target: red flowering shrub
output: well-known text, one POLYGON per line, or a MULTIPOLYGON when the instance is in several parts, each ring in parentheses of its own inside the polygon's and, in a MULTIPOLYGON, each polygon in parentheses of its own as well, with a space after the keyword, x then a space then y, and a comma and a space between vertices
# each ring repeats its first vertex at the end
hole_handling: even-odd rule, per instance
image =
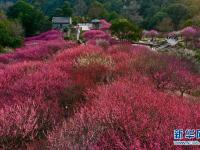
POLYGON ((61 70, 57 68, 53 68, 52 66, 46 66, 40 71, 28 76, 21 81, 14 84, 13 89, 15 89, 16 90, 12 93, 18 93, 17 96, 23 96, 25 100, 26 99, 30 97, 32 98, 36 98, 39 96, 43 97, 43 100, 55 100, 59 98, 59 97, 65 89, 66 88, 70 85, 70 76, 68 72, 62 71, 61 70))
POLYGON ((188 42, 192 42, 192 45, 193 47, 196 46, 198 47, 198 45, 200 34, 200 29, 197 27, 187 27, 183 29, 180 31, 180 32, 184 39, 186 43, 186 46, 188 46, 188 42))
POLYGON ((121 43, 112 47, 111 51, 117 51, 130 52, 132 49, 133 51, 133 46, 128 43, 129 44, 125 43, 121 43))
POLYGON ((116 82, 111 85, 103 86, 94 91, 90 91, 88 95, 89 103, 73 116, 74 117, 65 122, 62 127, 58 127, 53 133, 48 136, 49 146, 50 149, 80 149, 78 148, 87 149, 147 149, 151 150, 160 149, 174 149, 173 142, 173 130, 175 129, 198 128, 198 124, 200 123, 200 105, 187 102, 185 99, 174 96, 170 96, 153 89, 146 80, 139 76, 137 77, 131 78, 131 81, 127 80, 121 80, 116 82))
POLYGON ((103 30, 109 30, 112 24, 108 22, 104 19, 101 19, 100 22, 101 26, 100 24, 100 29, 103 30))
POLYGON ((81 45, 81 46, 69 49, 66 51, 62 51, 64 52, 60 53, 54 57, 54 61, 57 62, 63 62, 68 61, 73 63, 74 62, 76 58, 80 57, 82 55, 89 53, 93 53, 97 52, 98 53, 102 51, 101 48, 93 45, 86 45, 88 46, 81 45))
POLYGON ((71 84, 70 76, 69 72, 71 69, 71 64, 67 62, 56 63, 33 62, 26 62, 8 65, 0 71, 1 78, 0 79, 0 109, 1 113, 0 122, 0 148, 11 149, 17 149, 21 148, 26 144, 35 140, 39 138, 44 138, 47 131, 51 130, 52 127, 55 126, 56 122, 62 114, 61 108, 59 108, 57 104, 59 100, 64 92, 71 84))
MULTIPOLYGON (((67 50, 69 51, 64 51, 56 56, 54 60, 52 60, 52 65, 58 64, 62 64, 67 60, 72 67, 67 68, 65 69, 67 71, 71 74, 70 79, 72 82, 69 87, 67 87, 61 97, 60 101, 61 105, 69 111, 73 108, 74 104, 77 104, 77 102, 81 102, 85 100, 83 95, 86 89, 92 87, 97 83, 107 82, 107 75, 110 75, 110 66, 111 58, 102 53, 102 51, 100 47, 92 46, 93 45, 90 45, 86 46, 80 46, 76 48, 70 49, 67 50)), ((62 71, 63 69, 64 65, 63 64, 62 71)), ((70 113, 72 112, 67 112, 70 113)))
POLYGON ((86 88, 95 86, 97 83, 101 83, 108 82, 111 80, 112 76, 112 72, 114 69, 114 64, 111 57, 104 55, 106 54, 100 53, 86 53, 77 57, 74 63, 74 68, 72 72, 73 80, 74 78, 75 82, 86 88))
POLYGON ((41 35, 26 38, 26 42, 30 41, 45 40, 46 41, 58 39, 60 38, 61 40, 63 37, 63 33, 57 30, 50 30, 52 31, 48 31, 44 33, 39 34, 41 35))
POLYGON ((146 47, 132 44, 125 42, 119 42, 109 47, 104 43, 99 42, 99 35, 92 37, 90 41, 95 41, 95 45, 82 45, 77 47, 73 42, 66 42, 58 37, 62 35, 56 31, 51 31, 41 35, 27 39, 24 47, 18 49, 13 53, 2 55, 0 59, 4 62, 0 64, 0 110, 1 114, 0 119, 0 149, 26 149, 27 145, 32 145, 45 142, 46 133, 51 131, 60 117, 67 117, 67 121, 64 124, 61 129, 57 128, 53 133, 48 136, 49 148, 54 149, 140 149, 155 149, 174 148, 171 143, 174 128, 185 128, 190 127, 197 128, 199 123, 199 104, 194 105, 191 101, 187 101, 183 98, 168 95, 157 89, 168 89, 184 93, 188 93, 197 87, 199 76, 188 63, 170 56, 165 56, 152 52, 146 47), (107 49, 104 52, 102 48, 107 49))
POLYGON ((181 35, 187 40, 191 40, 198 36, 198 30, 194 27, 187 27, 181 30, 181 35))
POLYGON ((169 78, 170 76, 170 84, 166 87, 172 90, 176 90, 180 92, 180 93, 182 97, 184 93, 189 93, 189 95, 191 91, 194 90, 198 89, 200 86, 200 75, 192 71, 194 70, 190 69, 192 68, 192 66, 186 62, 175 59, 177 60, 174 60, 169 63, 168 72, 170 73, 169 78))
POLYGON ((159 34, 159 32, 155 30, 151 30, 149 31, 144 31, 143 34, 144 37, 148 37, 153 39, 154 38, 158 36, 159 34))
POLYGON ((99 39, 100 40, 96 40, 96 45, 100 46, 103 50, 107 50, 109 48, 110 44, 109 42, 105 40, 99 39))
POLYGON ((104 66, 97 64, 90 64, 90 65, 83 67, 78 68, 74 70, 74 74, 73 72, 74 77, 73 77, 75 81, 79 84, 80 84, 84 87, 92 87, 96 85, 98 83, 109 82, 110 79, 108 79, 109 73, 109 69, 104 66))
POLYGON ((4 105, 4 107, 0 109, 0 148, 5 149, 18 149, 26 146, 26 144, 33 141, 34 140, 42 138, 45 136, 46 132, 56 125, 59 119, 59 114, 58 110, 56 103, 44 103, 43 100, 38 97, 37 99, 25 99, 27 100, 22 102, 18 98, 15 103, 10 105, 4 105))
POLYGON ((108 41, 110 41, 111 38, 110 35, 109 36, 106 32, 99 30, 89 30, 91 31, 87 31, 83 33, 83 37, 87 42, 87 43, 91 44, 96 45, 96 40, 102 39, 108 41))
MULTIPOLYGON (((18 78, 18 76, 16 72, 12 77, 13 80, 10 79, 10 84, 9 82, 7 83, 5 82, 0 91, 1 95, 1 101, 6 102, 10 102, 14 103, 16 99, 20 99, 24 101, 25 101, 30 98, 34 99, 40 96, 43 101, 57 101, 61 97, 63 92, 70 86, 72 82, 71 81, 69 72, 71 65, 67 63, 62 62, 64 63, 56 63, 51 65, 43 64, 43 66, 38 71, 27 74, 23 76, 19 73, 19 78, 13 79, 14 75, 17 75, 18 78)), ((2 80, 5 81, 7 80, 2 80)))
POLYGON ((13 94, 16 89, 14 88, 16 83, 19 82, 20 82, 27 76, 36 72, 41 69, 42 63, 40 62, 25 62, 23 63, 18 63, 6 66, 1 72, 0 70, 0 77, 1 75, 0 82, 0 104, 3 103, 10 101, 14 95, 19 93, 17 93, 13 94))
MULTIPOLYGON (((171 56, 165 56, 160 54, 145 50, 145 49, 138 51, 137 50, 140 47, 138 47, 132 48, 132 52, 135 48, 136 50, 133 54, 133 52, 128 55, 124 53, 122 56, 121 60, 116 61, 121 63, 118 65, 117 72, 123 75, 134 74, 137 72, 142 74, 140 75, 144 76, 149 77, 153 82, 156 86, 156 88, 161 90, 165 89, 175 91, 179 91, 183 97, 184 92, 185 93, 190 93, 192 89, 193 90, 197 89, 200 85, 200 76, 192 70, 192 67, 190 63, 183 60, 180 60, 171 56)), ((118 53, 113 57, 117 57, 119 59, 118 53)))
POLYGON ((140 73, 144 76, 147 76, 151 78, 156 85, 157 88, 159 89, 163 89, 168 83, 170 79, 169 78, 170 73, 167 70, 167 63, 160 55, 149 51, 150 52, 146 52, 140 53, 135 59, 134 58, 130 64, 130 69, 136 71, 140 73))
POLYGON ((75 46, 75 44, 71 42, 66 42, 63 40, 54 40, 52 41, 45 42, 42 44, 38 44, 25 47, 20 50, 18 49, 12 56, 9 61, 14 61, 35 60, 45 60, 47 59, 57 52, 57 51, 62 50, 66 48, 70 48, 75 46))
POLYGON ((1 54, 0 57, 0 63, 8 64, 9 63, 9 59, 12 58, 13 55, 11 54, 1 54))
POLYGON ((170 32, 166 34, 168 38, 169 37, 172 38, 170 37, 175 37, 179 36, 180 33, 176 31, 171 31, 173 32, 170 32))
POLYGON ((2 63, 0 63, 0 69, 1 71, 5 69, 5 65, 2 63))
POLYGON ((89 53, 87 53, 83 54, 76 58, 75 62, 75 66, 78 67, 83 67, 87 66, 91 64, 98 64, 103 65, 110 68, 113 66, 112 59, 112 58, 106 55, 101 52, 95 53, 96 52, 91 53, 93 52, 89 53))
POLYGON ((65 41, 62 36, 62 33, 54 30, 52 31, 47 32, 35 37, 27 38, 26 43, 25 41, 25 46, 21 48, 17 48, 15 52, 7 54, 4 54, 0 56, 0 62, 2 63, 6 63, 20 61, 46 60, 58 51, 60 51, 67 48, 71 48, 76 46, 76 43, 75 43, 71 41, 65 41))

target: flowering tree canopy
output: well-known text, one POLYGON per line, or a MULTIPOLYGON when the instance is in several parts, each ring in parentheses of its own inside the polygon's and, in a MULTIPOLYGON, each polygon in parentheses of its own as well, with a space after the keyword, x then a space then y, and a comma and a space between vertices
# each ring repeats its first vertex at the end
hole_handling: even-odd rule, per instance
POLYGON ((101 30, 106 30, 110 29, 110 28, 112 24, 108 22, 104 19, 101 19, 100 22, 101 26, 100 27, 101 30))
POLYGON ((52 30, 41 34, 37 36, 31 37, 25 39, 24 47, 18 48, 16 48, 14 52, 4 54, 0 55, 0 62, 3 63, 8 63, 21 61, 30 60, 43 60, 48 58, 54 54, 58 51, 63 49, 73 47, 76 45, 74 42, 70 41, 65 41, 63 38, 63 33, 59 31, 55 30, 52 30))
POLYGON ((120 42, 111 46, 105 39, 109 36, 101 30, 92 30, 84 33, 87 40, 94 41, 99 44, 78 45, 69 41, 65 41, 61 38, 62 33, 55 31, 50 31, 41 35, 27 39, 24 47, 16 49, 13 53, 0 55, 0 149, 33 149, 31 145, 37 145, 36 149, 40 149, 42 144, 47 149, 148 149, 176 149, 171 143, 174 128, 198 128, 200 121, 198 117, 200 114, 199 110, 200 106, 196 100, 200 97, 185 98, 185 93, 192 96, 191 92, 198 90, 200 83, 200 74, 192 67, 193 63, 171 56, 162 55, 151 51, 147 46, 135 45, 128 42, 120 42), (181 92, 182 97, 176 93, 181 92))
POLYGON ((149 37, 153 38, 158 36, 159 34, 159 32, 155 30, 152 30, 148 31, 144 31, 143 34, 144 37, 149 37))
POLYGON ((181 34, 179 33, 181 32, 173 31, 166 34, 168 35, 166 36, 171 37, 175 37, 181 34))
POLYGON ((87 31, 83 33, 83 37, 87 40, 98 39, 105 39, 109 38, 109 35, 103 31, 99 30, 90 30, 88 31, 87 31))
POLYGON ((187 27, 181 30, 181 35, 186 39, 194 39, 197 35, 198 37, 199 31, 196 29, 198 28, 192 27, 187 27))

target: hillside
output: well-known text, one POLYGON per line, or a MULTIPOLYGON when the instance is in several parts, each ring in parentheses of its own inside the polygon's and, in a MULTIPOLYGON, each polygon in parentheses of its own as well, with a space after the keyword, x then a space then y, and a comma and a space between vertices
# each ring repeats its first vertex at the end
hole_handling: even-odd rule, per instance
MULTIPOLYGON (((7 149, 58 149, 62 150, 71 149, 122 149, 127 149, 131 148, 156 150, 154 149, 173 149, 177 147, 172 144, 173 134, 173 130, 181 128, 182 129, 192 128, 197 129, 200 122, 199 117, 200 112, 199 97, 193 94, 198 91, 200 80, 200 76, 195 70, 192 63, 180 58, 169 55, 164 55, 154 52, 150 48, 139 45, 134 45, 124 42, 111 43, 106 46, 107 42, 103 40, 94 43, 95 35, 89 37, 87 45, 79 45, 71 41, 65 41, 61 32, 53 30, 37 36, 25 39, 25 43, 23 47, 17 49, 13 52, 0 55, 0 137, 0 148, 7 149), (194 95, 190 97, 185 97, 185 93, 194 95)), ((88 37, 86 33, 83 36, 88 37)))
MULTIPOLYGON (((139 25, 143 28, 150 29, 155 28, 164 31, 171 31, 175 29, 193 24, 198 25, 200 24, 198 20, 200 13, 199 15, 200 6, 197 0, 186 0, 182 1, 178 0, 130 0, 94 0, 96 1, 90 0, 65 0, 69 5, 73 12, 73 16, 87 16, 93 18, 106 18, 107 20, 111 20, 115 19, 119 17, 124 17, 129 19, 139 25), (165 24, 165 28, 162 28, 162 24, 165 24)), ((47 15, 51 17, 59 12, 61 7, 63 6, 64 0, 31 0, 33 1, 28 0, 31 4, 40 9, 47 15)), ((5 0, 0 0, 1 6, 6 8, 6 4, 10 7, 10 2, 14 3, 17 0, 11 0, 3 1, 5 0)))
POLYGON ((25 0, 5 1, 0 2, 0 128, 0 150, 137 150, 200 150, 200 144, 200 57, 200 8, 198 0, 99 0, 70 0, 66 1, 42 0, 34 0, 26 2, 25 0))

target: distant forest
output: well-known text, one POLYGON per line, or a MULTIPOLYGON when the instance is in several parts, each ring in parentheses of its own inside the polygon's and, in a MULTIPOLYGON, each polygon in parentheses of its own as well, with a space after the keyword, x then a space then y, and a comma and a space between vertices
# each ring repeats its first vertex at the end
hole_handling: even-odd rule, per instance
MULTIPOLYGON (((149 29, 153 28, 162 31, 169 31, 178 29, 189 25, 193 25, 200 26, 200 5, 199 0, 26 0, 30 3, 37 8, 43 11, 44 14, 50 17, 57 15, 61 15, 60 10, 64 3, 68 3, 68 8, 69 15, 73 15, 73 17, 94 18, 104 18, 110 21, 119 18, 126 18, 133 22, 138 24, 142 28, 149 29)), ((18 0, 0 0, 1 9, 6 10, 10 6, 18 0)))

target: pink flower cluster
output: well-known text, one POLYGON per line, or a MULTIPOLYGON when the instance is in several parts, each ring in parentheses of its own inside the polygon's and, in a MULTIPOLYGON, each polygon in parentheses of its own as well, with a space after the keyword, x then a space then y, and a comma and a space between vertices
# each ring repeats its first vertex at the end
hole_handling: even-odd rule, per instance
POLYGON ((181 34, 184 38, 186 43, 186 46, 188 46, 188 42, 192 42, 190 43, 190 47, 191 45, 193 49, 194 48, 196 47, 197 48, 199 47, 200 39, 199 41, 200 35, 200 28, 198 27, 190 26, 192 27, 188 26, 190 27, 187 27, 181 30, 181 34))
POLYGON ((191 63, 171 56, 166 56, 154 53, 148 51, 144 51, 144 52, 139 54, 131 64, 131 69, 129 66, 129 71, 133 70, 142 73, 144 76, 148 76, 154 83, 157 89, 176 91, 179 91, 182 95, 185 93, 190 93, 192 90, 197 89, 200 84, 200 79, 199 75, 195 73, 195 70, 191 63))
MULTIPOLYGON (((20 148, 28 143, 41 138, 56 124, 63 115, 63 107, 60 107, 60 100, 62 100, 65 92, 70 88, 74 86, 76 79, 72 78, 73 70, 73 65, 76 58, 85 53, 89 53, 93 51, 98 51, 101 49, 93 46, 83 47, 78 48, 66 49, 60 53, 54 56, 55 57, 47 62, 41 61, 28 61, 20 62, 4 65, 0 69, 0 110, 1 114, 0 121, 0 148, 11 149, 16 149, 20 148)), ((66 104, 70 103, 71 94, 69 97, 65 97, 67 100, 66 104)))
POLYGON ((200 32, 197 28, 193 27, 187 27, 181 30, 181 34, 184 38, 189 40, 190 38, 190 40, 193 39, 199 35, 200 35, 200 32))
MULTIPOLYGON (((68 87, 72 85, 72 82, 70 78, 70 73, 72 69, 72 61, 70 62, 66 59, 58 61, 54 60, 55 52, 61 49, 66 52, 68 48, 76 46, 76 44, 59 40, 44 41, 36 40, 40 45, 34 46, 26 45, 26 46, 16 50, 16 52, 12 54, 2 55, 8 57, 10 63, 12 58, 12 63, 0 65, 0 110, 1 114, 0 121, 0 149, 18 149, 23 148, 28 143, 39 139, 44 137, 48 131, 58 123, 60 118, 63 117, 63 108, 59 107, 59 99, 61 98, 62 94, 68 87), (48 59, 47 55, 50 55, 51 53, 52 59, 48 59), (43 56, 49 61, 42 61, 43 56), (71 43, 70 45, 66 45, 67 43, 71 43), (15 62, 13 59, 15 57, 15 62)), ((29 44, 34 41, 29 41, 28 44, 29 44)), ((68 53, 64 56, 69 55, 68 53)))
POLYGON ((30 37, 25 39, 26 42, 38 41, 42 41, 40 40, 45 41, 46 41, 58 39, 63 39, 63 33, 57 30, 50 30, 52 31, 48 31, 37 36, 30 37))
POLYGON ((3 63, 17 62, 21 61, 40 60, 45 60, 50 57, 55 53, 66 48, 70 48, 76 46, 76 43, 69 41, 65 41, 61 32, 54 30, 47 32, 37 36, 28 38, 26 39, 24 44, 25 46, 21 48, 17 48, 14 52, 6 54, 0 55, 0 62, 3 63))
POLYGON ((157 37, 159 34, 159 32, 155 30, 152 30, 148 31, 144 31, 143 34, 144 37, 152 37, 150 38, 157 37))
POLYGON ((166 93, 159 89, 154 88, 156 80, 160 80, 162 85, 166 83, 172 90, 180 90, 183 88, 191 88, 189 84, 195 84, 199 79, 199 75, 193 75, 190 69, 190 65, 183 61, 169 56, 164 57, 149 51, 146 47, 135 45, 136 46, 126 45, 116 45, 109 48, 106 54, 112 57, 113 61, 115 62, 114 77, 115 82, 108 85, 99 85, 97 89, 95 88, 88 90, 86 97, 88 103, 84 106, 71 118, 67 121, 64 121, 63 125, 56 128, 48 137, 48 145, 50 149, 77 149, 81 148, 86 149, 150 149, 176 149, 177 147, 173 146, 173 130, 176 129, 198 128, 200 121, 199 103, 194 103, 189 99, 166 93), (169 71, 173 75, 166 73, 164 71, 169 71), (138 64, 134 62, 140 60, 138 64))
POLYGON ((100 39, 106 39, 110 37, 108 34, 103 31, 99 30, 89 30, 91 31, 87 31, 83 33, 83 36, 85 40, 100 39))
POLYGON ((0 81, 0 110, 1 114, 0 121, 0 148, 11 149, 16 149, 20 148, 28 143, 41 138, 45 136, 46 132, 56 125, 54 124, 59 123, 60 116, 62 118, 62 108, 58 107, 59 100, 63 93, 71 84, 70 76, 69 71, 71 67, 70 63, 64 61, 59 63, 54 62, 50 63, 40 62, 19 62, 21 63, 7 65, 5 68, 0 71, 1 76, 0 81))
POLYGON ((100 29, 104 31, 110 29, 110 28, 112 24, 108 22, 104 19, 101 19, 100 22, 101 26, 100 29))
POLYGON ((129 79, 121 79, 110 85, 105 86, 101 86, 96 90, 89 91, 87 97, 91 101, 77 113, 68 121, 64 122, 62 127, 59 126, 53 133, 48 136, 49 144, 49 149, 77 149, 81 148, 86 149, 140 149, 145 150, 174 149, 178 148, 173 145, 173 130, 176 129, 198 128, 200 121, 200 105, 189 102, 185 99, 162 93, 156 90, 144 79, 139 76, 135 76, 129 79))
POLYGON ((167 33, 167 36, 170 37, 175 37, 179 35, 180 33, 177 31, 174 31, 167 33))
MULTIPOLYGON (((40 40, 40 36, 28 40, 24 47, 16 50, 15 54, 22 55, 24 61, 12 61, 12 63, 4 64, 0 64, 0 141, 0 149, 27 149, 26 145, 38 140, 45 141, 48 136, 48 143, 45 143, 49 149, 154 149, 174 149, 172 141, 174 128, 197 128, 200 121, 199 103, 193 103, 192 99, 187 99, 177 96, 175 91, 184 89, 184 93, 189 93, 193 89, 197 88, 197 84, 199 79, 199 75, 191 70, 191 66, 186 62, 170 56, 164 56, 151 52, 147 47, 125 43, 119 43, 109 47, 104 52, 101 47, 93 45, 82 45, 70 48, 65 45, 63 46, 60 39, 57 44, 54 40, 40 40), (175 92, 171 94, 167 94, 165 89, 169 89, 175 92), (45 47, 48 47, 44 55, 39 49, 43 49, 45 52, 45 47), (34 42, 39 43, 38 48, 33 46, 34 42), (39 50, 42 55, 35 55, 39 50), (157 88, 157 84, 166 86, 158 86, 164 88, 157 88), (47 52, 52 57, 46 57, 47 52), (52 43, 54 48, 49 48, 52 43), (56 129, 52 133, 52 127, 56 129), (52 52, 51 50, 55 49, 56 44, 56 50, 52 52), (64 122, 63 126, 59 125, 64 122), (67 116, 67 120, 63 118, 67 116), (32 48, 36 50, 30 50, 32 48)), ((86 34, 88 39, 102 36, 91 36, 86 34)), ((7 54, 6 57, 11 62, 11 54, 7 54)), ((49 34, 45 33, 42 37, 43 38, 49 34)))
POLYGON ((26 99, 26 101, 22 101, 16 98, 16 102, 12 104, 8 105, 4 105, 4 107, 0 109, 0 148, 3 149, 20 149, 25 145, 30 142, 36 139, 40 139, 42 137, 57 124, 59 115, 58 106, 56 103, 46 103, 38 97, 36 98, 38 99, 26 99))

